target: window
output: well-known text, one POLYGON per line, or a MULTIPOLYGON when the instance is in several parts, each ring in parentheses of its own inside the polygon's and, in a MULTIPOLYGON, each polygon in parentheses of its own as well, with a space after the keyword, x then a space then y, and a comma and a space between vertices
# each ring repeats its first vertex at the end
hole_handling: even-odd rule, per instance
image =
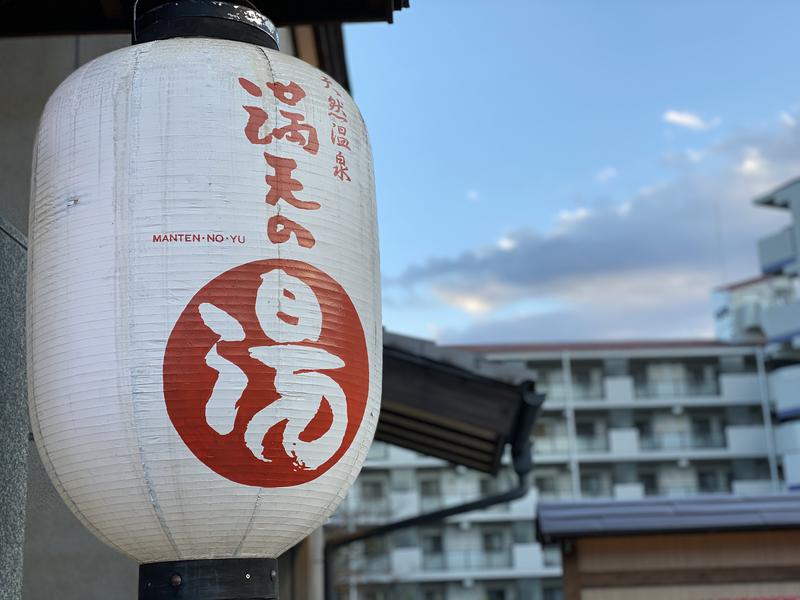
POLYGON ((644 472, 640 473, 638 479, 642 483, 644 490, 645 495, 649 496, 658 495, 658 486, 657 477, 654 472, 644 472))
POLYGON ((392 544, 393 548, 414 548, 418 546, 419 542, 416 529, 412 528, 405 528, 397 530, 391 534, 392 544))
POLYGON ((538 491, 543 495, 554 495, 556 492, 556 482, 555 477, 551 476, 544 476, 540 477, 535 477, 535 486, 538 491))
POLYGON ((508 600, 508 596, 504 588, 488 588, 486 591, 486 600, 508 600))
POLYGON ((385 497, 385 491, 383 482, 375 480, 362 480, 360 484, 361 498, 363 501, 370 502, 377 502, 382 501, 385 497))
POLYGON ((488 530, 483 533, 482 538, 484 551, 489 552, 495 552, 504 550, 507 547, 506 538, 501 530, 488 530))
POLYGON ((370 557, 381 556, 387 554, 387 542, 385 537, 377 537, 369 538, 364 541, 364 552, 365 556, 370 557))
POLYGON ((711 419, 708 417, 693 417, 691 421, 691 426, 693 435, 698 436, 710 436, 712 431, 711 419))
POLYGON ((445 600, 446 596, 445 589, 438 587, 440 588, 428 588, 423 591, 423 600, 445 600))
POLYGON ((636 419, 634 425, 637 430, 638 430, 640 438, 647 438, 652 437, 653 433, 653 424, 651 419, 636 419))
POLYGON ((579 437, 590 438, 594 438, 596 434, 596 423, 593 421, 578 421, 576 424, 576 432, 579 437))
POLYGON ((420 481, 420 496, 427 498, 438 498, 441 494, 441 488, 439 479, 437 478, 426 477, 420 481))
POLYGON ((518 521, 513 523, 512 524, 512 534, 514 543, 531 543, 535 541, 535 536, 534 525, 532 521, 518 521))
POLYGON ((698 490, 702 493, 713 493, 725 491, 724 488, 724 481, 727 479, 724 473, 714 469, 700 469, 697 473, 697 484, 698 490))
POLYGON ((573 394, 576 399, 594 399, 603 397, 603 371, 601 366, 593 367, 586 365, 574 365, 572 371, 573 394))
POLYGON ((581 475, 580 479, 581 489, 583 494, 589 497, 599 497, 604 495, 604 490, 603 479, 600 473, 587 473, 581 475))
POLYGON ((564 597, 562 589, 558 587, 544 587, 543 590, 543 600, 564 600, 564 597))
POLYGON ((423 533, 421 536, 421 545, 424 555, 435 555, 443 553, 443 539, 441 534, 435 533, 423 533))

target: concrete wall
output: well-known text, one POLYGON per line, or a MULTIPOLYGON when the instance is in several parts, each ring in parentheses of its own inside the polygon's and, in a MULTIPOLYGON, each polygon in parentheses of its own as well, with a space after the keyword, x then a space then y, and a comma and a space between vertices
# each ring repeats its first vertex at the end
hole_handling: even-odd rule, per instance
MULTIPOLYGON (((4 82, 0 89, 0 216, 4 217, 23 233, 27 232, 28 204, 32 148, 40 114, 52 91, 78 66, 104 53, 128 45, 128 37, 123 35, 107 36, 63 36, 44 38, 20 38, 0 40, 0 74, 4 82)), ((50 484, 32 441, 28 453, 27 501, 23 572, 23 597, 27 600, 48 600, 57 597, 61 600, 114 599, 137 598, 137 565, 99 542, 73 517, 50 484)), ((20 313, 17 317, 21 326, 25 316, 20 313)), ((5 421, 3 427, 13 426, 5 421)))
POLYGON ((31 160, 35 133, 43 107, 53 91, 77 67, 105 53, 129 45, 129 37, 125 35, 93 35, 89 36, 64 36, 0 39, 0 74, 4 83, 0 88, 0 214, 27 235, 31 160))
POLYGON ((21 596, 27 471, 28 427, 26 396, 24 322, 26 257, 24 236, 5 219, 0 216, 0 331, 4 337, 0 354, 0 453, 0 504, 3 508, 0 518, 0 600, 15 600, 21 596))

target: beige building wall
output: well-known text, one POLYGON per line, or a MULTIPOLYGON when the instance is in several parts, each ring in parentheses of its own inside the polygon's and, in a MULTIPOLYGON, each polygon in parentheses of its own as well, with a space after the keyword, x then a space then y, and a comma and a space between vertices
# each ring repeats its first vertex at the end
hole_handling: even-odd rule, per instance
POLYGON ((581 600, 737 600, 800 600, 800 580, 792 582, 752 584, 681 586, 623 588, 609 588, 602 590, 585 591, 581 600))
POLYGON ((749 532, 674 534, 587 538, 572 542, 570 552, 565 555, 565 600, 755 600, 800 600, 800 529, 749 532))

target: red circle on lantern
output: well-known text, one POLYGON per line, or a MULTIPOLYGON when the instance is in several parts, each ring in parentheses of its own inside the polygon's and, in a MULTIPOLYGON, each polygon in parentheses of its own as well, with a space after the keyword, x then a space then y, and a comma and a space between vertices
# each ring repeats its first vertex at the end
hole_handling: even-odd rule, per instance
MULTIPOLYGON (((308 482, 320 476, 340 460, 352 443, 363 419, 367 401, 369 384, 369 367, 365 336, 356 309, 344 289, 333 279, 315 267, 299 261, 287 260, 261 260, 238 266, 216 277, 199 290, 184 309, 173 328, 167 343, 163 364, 163 385, 167 411, 176 430, 195 456, 220 475, 241 484, 263 487, 288 487, 308 482), (250 355, 251 348, 280 345, 262 330, 256 312, 256 297, 264 275, 278 268, 309 286, 316 297, 322 316, 321 332, 317 340, 296 342, 292 345, 318 348, 338 357, 344 362, 344 367, 317 371, 335 380, 346 397, 347 424, 341 444, 324 463, 312 469, 288 454, 283 446, 283 437, 290 415, 270 428, 264 435, 262 459, 257 458, 245 442, 245 429, 256 413, 280 398, 275 386, 276 370, 250 355), (231 433, 219 433, 206 421, 206 407, 220 373, 207 364, 207 358, 214 345, 219 356, 235 364, 247 377, 246 387, 236 403, 236 412, 231 433), (206 325, 199 312, 202 304, 210 304, 236 319, 245 333, 242 341, 226 341, 206 325)), ((316 411, 298 438, 305 442, 312 442, 323 436, 332 425, 331 407, 324 397, 321 401, 309 396, 310 407, 300 407, 299 414, 316 411)))

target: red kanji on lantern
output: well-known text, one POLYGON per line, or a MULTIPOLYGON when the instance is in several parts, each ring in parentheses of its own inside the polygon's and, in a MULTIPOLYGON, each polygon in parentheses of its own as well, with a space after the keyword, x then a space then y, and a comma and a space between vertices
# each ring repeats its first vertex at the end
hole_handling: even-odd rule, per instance
POLYGON ((176 429, 193 454, 222 477, 243 484, 268 488, 294 486, 314 480, 338 462, 352 445, 365 413, 369 380, 366 341, 362 324, 349 296, 335 280, 308 264, 289 260, 259 260, 230 269, 204 285, 185 307, 169 337, 163 363, 163 381, 167 412, 176 429))
POLYGON ((274 82, 272 83, 267 83, 266 87, 272 91, 276 99, 287 105, 294 106, 307 95, 305 92, 297 83, 293 82, 286 84, 278 82, 274 82))
POLYGON ((291 236, 294 235, 298 245, 304 248, 311 248, 315 245, 316 241, 312 233, 306 228, 285 216, 278 214, 270 217, 267 223, 267 236, 271 243, 276 244, 282 244, 290 240, 291 236))
MULTIPOLYGON (((315 155, 318 151, 319 145, 317 130, 311 125, 305 122, 305 116, 301 113, 279 110, 280 115, 289 120, 289 124, 274 128, 268 133, 261 135, 260 131, 267 122, 269 118, 265 110, 260 106, 247 105, 243 106, 248 114, 248 120, 245 126, 245 133, 247 140, 254 144, 264 145, 272 143, 273 139, 285 139, 290 142, 299 144, 308 152, 315 155)), ((293 82, 286 84, 276 82, 266 84, 277 100, 287 105, 294 106, 307 95, 305 91, 297 84, 293 82)), ((256 97, 262 97, 263 93, 260 87, 245 78, 239 78, 240 85, 250 95, 256 97)))
POLYGON ((348 168, 345 157, 340 150, 336 156, 336 163, 333 170, 333 174, 341 180, 352 181, 348 173, 348 168))
POLYGON ((316 129, 311 125, 303 122, 305 118, 303 114, 280 110, 281 115, 290 120, 290 124, 282 127, 273 129, 272 134, 275 138, 282 139, 285 137, 287 141, 300 144, 308 153, 315 155, 319 149, 319 143, 316 129))
POLYGON ((267 164, 275 170, 274 175, 268 175, 264 178, 269 186, 269 190, 266 196, 266 203, 275 206, 281 198, 296 208, 307 210, 315 210, 320 208, 320 202, 297 199, 293 192, 304 190, 303 184, 292 176, 293 171, 297 168, 297 162, 293 159, 275 156, 265 152, 264 156, 267 164))
POLYGON ((347 122, 347 118, 346 114, 343 109, 343 103, 341 100, 328 96, 328 115, 343 122, 347 122))
POLYGON ((346 127, 341 126, 333 124, 330 137, 333 144, 337 146, 345 148, 350 151, 349 141, 346 137, 347 131, 346 127))

